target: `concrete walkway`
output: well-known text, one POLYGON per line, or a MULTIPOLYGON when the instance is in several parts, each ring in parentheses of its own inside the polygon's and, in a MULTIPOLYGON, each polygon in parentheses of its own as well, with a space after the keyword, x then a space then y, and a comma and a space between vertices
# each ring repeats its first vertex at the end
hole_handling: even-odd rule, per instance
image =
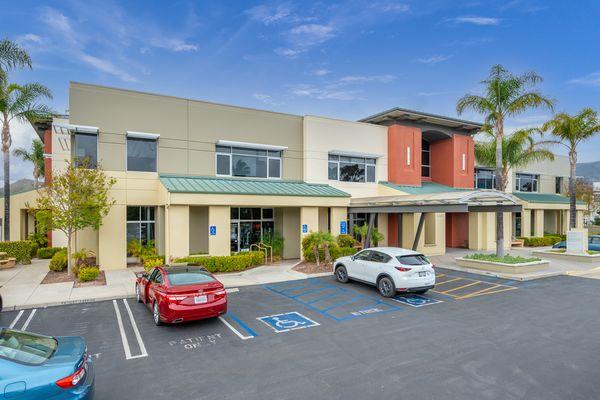
MULTIPOLYGON (((448 248, 445 255, 429 257, 436 266, 443 268, 464 272, 488 276, 492 276, 501 278, 524 281, 544 278, 553 276, 566 275, 579 276, 600 279, 600 262, 591 263, 577 262, 555 259, 549 259, 550 265, 547 270, 518 274, 514 274, 495 272, 491 272, 458 266, 455 262, 455 258, 473 253, 475 251, 464 249, 454 249, 448 248)), ((533 251, 550 249, 552 247, 538 247, 536 248, 513 248, 507 251, 507 253, 514 256, 531 257, 540 257, 532 254, 533 251)), ((484 252, 488 254, 493 252, 484 252)))
MULTIPOLYGON (((73 282, 41 284, 48 271, 49 260, 40 260, 34 259, 30 265, 19 265, 9 270, 0 270, 0 293, 3 299, 3 306, 5 311, 83 302, 87 302, 130 297, 135 295, 135 273, 143 269, 105 270, 106 286, 73 287, 73 282)), ((285 260, 276 264, 257 267, 249 270, 237 273, 216 274, 217 278, 228 288, 309 278, 328 274, 316 274, 308 275, 291 270, 301 261, 297 260, 285 260)))

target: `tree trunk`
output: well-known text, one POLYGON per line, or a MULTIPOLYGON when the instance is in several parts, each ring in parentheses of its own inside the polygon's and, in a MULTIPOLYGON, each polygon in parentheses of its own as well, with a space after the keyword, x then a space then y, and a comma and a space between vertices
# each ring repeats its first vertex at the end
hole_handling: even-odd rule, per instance
POLYGON ((328 264, 332 261, 331 258, 329 249, 329 245, 327 243, 325 244, 324 245, 324 255, 326 264, 328 264))
POLYGON ((313 247, 313 251, 315 256, 315 261, 318 267, 320 264, 319 256, 318 245, 315 244, 313 247))
POLYGON ((576 226, 576 168, 577 156, 576 149, 572 147, 569 154, 570 166, 569 188, 570 200, 570 205, 569 228, 573 230, 576 226))
POLYGON ((70 277, 71 273, 72 266, 71 255, 71 247, 72 233, 68 233, 67 236, 67 273, 70 277))
POLYGON ((4 119, 2 131, 2 144, 4 180, 4 219, 3 223, 4 233, 4 241, 10 241, 10 144, 11 146, 10 130, 8 120, 8 116, 4 114, 4 119))
MULTIPOLYGON (((504 184, 502 163, 503 125, 503 121, 496 121, 496 189, 500 191, 504 191, 504 184)), ((499 258, 504 256, 504 229, 503 212, 497 210, 496 215, 496 254, 499 258)))

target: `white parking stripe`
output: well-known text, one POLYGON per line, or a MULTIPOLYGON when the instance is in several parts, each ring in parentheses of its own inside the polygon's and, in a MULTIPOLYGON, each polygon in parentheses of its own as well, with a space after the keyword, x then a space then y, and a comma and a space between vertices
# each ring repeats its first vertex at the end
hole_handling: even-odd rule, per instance
POLYGON ((128 340, 123 327, 123 324, 120 312, 116 300, 113 300, 113 304, 115 309, 115 312, 117 317, 117 321, 121 336, 123 347, 125 354, 126 359, 130 359, 131 357, 131 352, 129 347, 128 340))
POLYGON ((23 326, 22 326, 21 330, 26 330, 31 321, 33 317, 36 312, 37 309, 33 309, 30 314, 23 326))
POLYGON ((127 310, 127 312, 131 321, 132 326, 137 339, 141 354, 136 356, 130 357, 132 358, 136 358, 145 357, 148 355, 140 333, 130 308, 126 299, 123 299, 123 301, 127 310))
POLYGON ((226 327, 227 327, 235 334, 243 340, 251 339, 254 337, 252 336, 246 336, 241 333, 236 329, 226 320, 221 316, 217 317, 224 323, 226 327))
POLYGON ((15 318, 9 326, 9 329, 13 329, 16 324, 19 320, 20 319, 24 312, 24 310, 20 310, 16 317, 15 318))

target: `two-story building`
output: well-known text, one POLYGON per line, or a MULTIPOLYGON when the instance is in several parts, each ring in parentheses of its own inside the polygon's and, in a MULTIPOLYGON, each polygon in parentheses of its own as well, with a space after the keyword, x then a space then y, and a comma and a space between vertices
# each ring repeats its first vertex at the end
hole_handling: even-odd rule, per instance
MULTIPOLYGON (((77 247, 96 251, 101 268, 124 268, 127 262, 127 243, 134 239, 144 243, 153 241, 161 254, 170 259, 197 253, 223 255, 246 250, 276 232, 284 238, 283 258, 300 258, 302 236, 312 231, 328 231, 335 235, 352 232, 353 225, 369 224, 385 235, 384 244, 415 248, 427 254, 443 254, 448 246, 490 250, 495 248, 495 210, 505 212, 505 237, 509 239, 518 226, 524 236, 540 219, 551 224, 550 210, 558 210, 552 201, 537 203, 524 191, 505 193, 480 187, 483 171, 475 168, 473 136, 482 126, 468 121, 397 108, 354 122, 314 116, 300 116, 72 82, 69 94, 69 117, 36 124, 36 128, 46 147, 46 183, 65 168, 66 161, 88 159, 91 167, 100 167, 117 182, 110 192, 115 203, 98 231, 86 230, 77 234, 77 247), (544 204, 541 215, 536 204, 544 204), (533 225, 526 225, 533 213, 533 225)), ((34 219, 28 209, 35 204, 36 191, 11 196, 11 240, 24 239, 34 228, 34 219)), ((65 238, 55 230, 50 238, 54 246, 65 246, 65 238)), ((553 172, 540 165, 527 171, 542 175, 553 172)), ((556 226, 564 227, 564 211, 561 207, 560 219, 552 220, 556 226)), ((517 185, 526 185, 522 176, 516 175, 517 185)))

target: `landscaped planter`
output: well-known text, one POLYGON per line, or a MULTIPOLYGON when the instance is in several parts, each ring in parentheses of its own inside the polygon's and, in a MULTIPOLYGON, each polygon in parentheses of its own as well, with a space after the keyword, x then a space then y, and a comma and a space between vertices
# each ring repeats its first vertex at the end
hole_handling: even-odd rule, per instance
POLYGON ((533 251, 534 255, 563 260, 567 261, 584 262, 591 263, 596 262, 600 262, 600 253, 596 254, 587 254, 573 253, 559 252, 548 250, 539 250, 537 251, 533 251))
POLYGON ((8 259, 4 259, 0 260, 0 270, 13 268, 16 264, 16 259, 14 258, 6 258, 8 259))
POLYGON ((458 265, 463 267, 476 269, 495 272, 511 273, 512 274, 527 273, 541 271, 545 270, 549 268, 549 261, 545 260, 534 261, 514 264, 508 263, 494 262, 461 257, 455 259, 457 264, 458 265))

